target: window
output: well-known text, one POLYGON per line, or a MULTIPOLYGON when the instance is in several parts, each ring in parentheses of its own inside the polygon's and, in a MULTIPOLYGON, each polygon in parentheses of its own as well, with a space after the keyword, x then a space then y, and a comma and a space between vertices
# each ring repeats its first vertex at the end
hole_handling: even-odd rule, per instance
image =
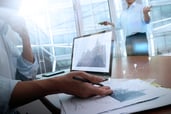
POLYGON ((80 0, 81 11, 82 25, 83 26, 82 29, 82 34, 88 34, 98 32, 103 30, 107 28, 103 27, 105 26, 101 26, 97 23, 104 21, 111 21, 109 11, 108 0, 80 0))
POLYGON ((171 53, 171 32, 170 34, 171 28, 171 1, 169 0, 150 0, 150 4, 154 7, 152 7, 151 15, 152 19, 152 24, 151 22, 152 26, 153 38, 154 43, 155 55, 163 55, 171 53))
POLYGON ((34 52, 38 59, 40 65, 40 69, 39 73, 54 71, 69 68, 71 63, 71 54, 73 38, 84 34, 88 34, 100 31, 105 28, 97 24, 101 21, 108 20, 110 19, 109 13, 108 2, 107 0, 65 0, 23 0, 21 9, 21 13, 26 19, 28 23, 28 26, 31 38, 31 42, 34 52))

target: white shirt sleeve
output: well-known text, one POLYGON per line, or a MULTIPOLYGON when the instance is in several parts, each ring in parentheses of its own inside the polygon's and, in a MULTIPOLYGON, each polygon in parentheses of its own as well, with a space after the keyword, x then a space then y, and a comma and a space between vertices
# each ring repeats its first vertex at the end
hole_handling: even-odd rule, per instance
POLYGON ((13 90, 18 81, 19 80, 13 80, 5 78, 4 79, 1 75, 0 78, 0 114, 6 113, 7 112, 9 108, 8 104, 13 90))
MULTIPOLYGON (((8 29, 5 35, 3 36, 6 38, 4 38, 6 45, 7 43, 7 48, 9 51, 10 56, 9 56, 11 60, 13 63, 13 68, 11 69, 15 70, 17 69, 21 74, 27 78, 31 79, 35 79, 38 69, 39 65, 38 66, 38 62, 36 58, 35 59, 34 63, 32 63, 24 59, 22 55, 22 51, 17 48, 16 46, 21 43, 22 43, 21 40, 20 36, 14 31, 12 29, 9 25, 8 28, 8 29)), ((22 76, 21 79, 23 78, 22 76)), ((18 79, 20 79, 19 77, 18 79)))
POLYGON ((21 56, 20 56, 17 61, 17 68, 19 71, 21 73, 25 76, 30 79, 35 79, 37 72, 37 70, 39 66, 36 58, 34 62, 35 63, 32 63, 26 60, 21 56))

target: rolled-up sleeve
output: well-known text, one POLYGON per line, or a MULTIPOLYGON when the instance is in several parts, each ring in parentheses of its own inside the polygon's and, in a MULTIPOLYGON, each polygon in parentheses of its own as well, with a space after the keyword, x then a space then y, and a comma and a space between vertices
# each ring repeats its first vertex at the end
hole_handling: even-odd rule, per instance
POLYGON ((35 59, 34 63, 32 63, 26 60, 21 56, 20 55, 17 61, 17 68, 21 74, 22 74, 28 78, 33 79, 35 79, 36 73, 37 75, 38 67, 39 67, 37 59, 35 59))
POLYGON ((12 80, 4 78, 0 76, 0 114, 6 113, 9 107, 9 105, 8 107, 9 101, 11 97, 12 92, 14 88, 19 81, 15 80, 12 80))

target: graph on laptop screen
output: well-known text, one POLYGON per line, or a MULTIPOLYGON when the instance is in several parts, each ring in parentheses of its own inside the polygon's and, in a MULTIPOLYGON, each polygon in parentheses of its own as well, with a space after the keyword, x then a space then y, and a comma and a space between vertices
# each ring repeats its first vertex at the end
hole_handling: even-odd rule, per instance
POLYGON ((91 73, 110 75, 109 76, 111 75, 112 53, 113 51, 112 35, 112 32, 110 31, 105 31, 107 32, 102 32, 94 34, 74 38, 73 41, 72 55, 71 64, 71 71, 79 70, 80 71, 85 71, 91 73))

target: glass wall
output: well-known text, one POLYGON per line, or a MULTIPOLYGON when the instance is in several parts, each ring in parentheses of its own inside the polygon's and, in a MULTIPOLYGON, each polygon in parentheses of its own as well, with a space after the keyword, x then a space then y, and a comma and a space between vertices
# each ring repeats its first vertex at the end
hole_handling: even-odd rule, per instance
POLYGON ((80 2, 80 11, 81 9, 80 13, 82 21, 82 33, 83 35, 86 34, 94 33, 99 32, 105 29, 105 26, 103 26, 99 25, 99 23, 106 20, 107 21, 112 21, 110 20, 109 9, 108 0, 79 0, 80 2))
POLYGON ((151 25, 153 37, 154 45, 154 55, 170 55, 171 51, 171 1, 169 0, 149 0, 150 4, 152 5, 152 9, 151 13, 152 21, 151 25))
POLYGON ((31 43, 35 54, 38 59, 40 66, 39 74, 41 73, 60 70, 69 68, 71 63, 71 58, 72 42, 74 37, 97 32, 108 29, 107 28, 98 24, 100 22, 106 20, 110 20, 109 9, 108 4, 108 0, 35 0, 37 1, 31 0, 23 0, 20 14, 23 15, 26 19, 31 38, 31 43))
MULTIPOLYGON (((21 13, 26 19, 28 23, 28 28, 30 33, 32 46, 35 54, 39 61, 40 69, 39 73, 54 71, 69 68, 71 63, 71 58, 72 42, 74 37, 90 34, 106 30, 112 29, 112 26, 103 26, 99 25, 99 22, 106 21, 110 21, 115 22, 117 18, 126 6, 125 0, 64 0, 23 0, 21 9, 21 13)), ((171 4, 171 0, 137 0, 137 2, 142 3, 146 5, 152 5, 152 10, 150 14, 152 18, 152 21, 149 27, 149 31, 150 35, 149 34, 150 46, 151 51, 152 49, 151 55, 157 55, 166 54, 170 53, 171 49, 171 4)), ((125 39, 122 31, 114 31, 115 42, 114 47, 115 52, 114 56, 126 56, 125 45, 125 39)))
POLYGON ((36 0, 36 2, 32 0, 23 0, 23 1, 20 14, 26 18, 28 27, 30 33, 31 39, 31 43, 35 54, 39 61, 40 66, 40 70, 39 73, 54 71, 62 69, 68 68, 70 64, 70 60, 72 47, 72 39, 77 36, 76 35, 76 24, 73 4, 72 0, 36 0))

